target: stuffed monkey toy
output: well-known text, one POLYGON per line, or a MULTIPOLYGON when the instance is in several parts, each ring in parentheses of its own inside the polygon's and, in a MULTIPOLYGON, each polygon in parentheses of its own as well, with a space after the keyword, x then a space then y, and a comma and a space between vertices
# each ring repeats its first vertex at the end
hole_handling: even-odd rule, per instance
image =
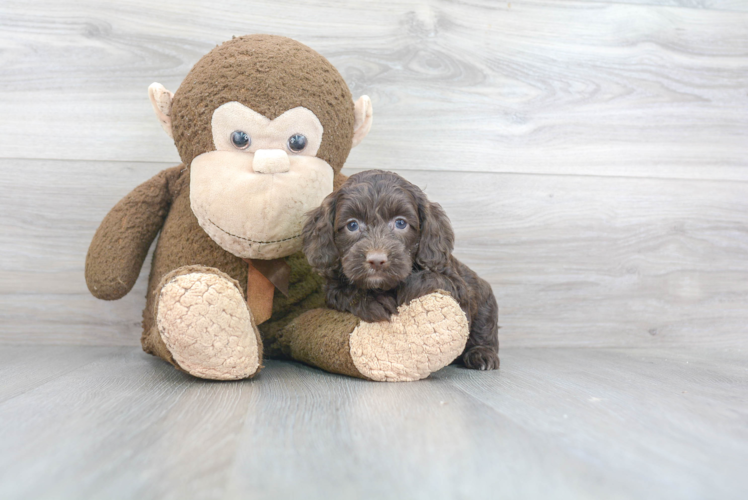
POLYGON ((129 193, 106 216, 94 236, 87 255, 85 272, 88 288, 97 299, 116 300, 127 294, 135 283, 152 241, 160 234, 152 260, 141 340, 143 349, 194 376, 207 379, 228 380, 251 378, 260 371, 264 357, 292 359, 332 372, 377 381, 421 380, 460 356, 468 336, 468 321, 456 301, 441 292, 424 296, 399 309, 390 322, 365 323, 354 316, 324 308, 322 278, 313 272, 302 252, 301 230, 306 212, 319 206, 324 198, 346 179, 339 173, 351 149, 366 136, 372 124, 371 100, 365 95, 354 102, 345 81, 327 59, 301 43, 279 36, 255 35, 234 38, 217 47, 198 61, 174 95, 156 82, 148 90, 158 120, 176 145, 183 164, 164 170, 129 193))

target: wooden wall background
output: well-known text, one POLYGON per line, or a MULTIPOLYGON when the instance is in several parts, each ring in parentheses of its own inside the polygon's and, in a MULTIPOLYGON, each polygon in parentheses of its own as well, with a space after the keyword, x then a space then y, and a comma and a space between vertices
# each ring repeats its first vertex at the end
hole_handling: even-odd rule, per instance
POLYGON ((302 41, 329 58, 347 80, 355 97, 366 93, 374 100, 375 120, 371 135, 349 156, 349 169, 395 169, 422 187, 449 212, 457 232, 457 255, 492 282, 501 307, 503 346, 682 346, 736 350, 745 346, 748 321, 748 2, 736 0, 524 1, 462 0, 348 2, 254 1, 201 2, 195 1, 2 0, 0 16, 0 343, 137 345, 147 269, 126 299, 109 303, 96 300, 87 293, 82 271, 88 243, 103 216, 128 191, 160 170, 179 162, 174 146, 157 124, 147 97, 147 85, 156 80, 175 91, 191 66, 217 43, 244 33, 279 33, 302 41))

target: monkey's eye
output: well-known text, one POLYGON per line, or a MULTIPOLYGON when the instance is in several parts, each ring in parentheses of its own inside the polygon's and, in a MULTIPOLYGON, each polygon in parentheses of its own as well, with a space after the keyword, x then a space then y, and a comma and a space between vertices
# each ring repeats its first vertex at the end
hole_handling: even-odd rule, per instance
POLYGON ((231 141, 236 148, 240 149, 244 149, 248 148, 251 143, 251 139, 245 132, 237 130, 232 133, 231 137, 231 141))
POLYGON ((288 139, 288 146, 291 151, 296 152, 300 152, 306 147, 307 143, 307 139, 304 135, 300 134, 295 134, 288 139))
POLYGON ((358 231, 359 227, 359 223, 354 220, 352 220, 347 223, 346 227, 350 232, 354 232, 358 231))
POLYGON ((402 218, 397 218, 395 221, 395 228, 402 230, 402 229, 406 229, 408 226, 408 224, 406 220, 402 218))

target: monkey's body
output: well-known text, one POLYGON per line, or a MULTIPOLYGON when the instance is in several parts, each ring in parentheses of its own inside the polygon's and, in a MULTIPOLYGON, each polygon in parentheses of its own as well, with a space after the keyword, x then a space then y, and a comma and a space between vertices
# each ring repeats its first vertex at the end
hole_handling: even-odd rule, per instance
MULTIPOLYGON (((157 340, 155 314, 160 283, 167 274, 186 266, 196 266, 207 270, 216 269, 235 279, 243 295, 247 294, 248 264, 242 259, 220 248, 199 225, 189 205, 189 171, 181 165, 163 171, 145 184, 154 184, 153 189, 164 189, 164 204, 169 206, 154 253, 150 273, 146 307, 143 313, 143 327, 142 344, 146 352, 155 353, 157 340), (166 184, 158 182, 164 176, 170 181, 166 184)), ((282 328, 292 320, 308 310, 325 306, 321 288, 322 278, 313 272, 302 252, 297 252, 285 258, 291 269, 289 293, 288 298, 276 288, 274 296, 272 318, 258 326, 264 346, 264 356, 273 358, 284 357, 278 337, 282 328)))
POLYGON ((453 298, 436 292, 402 309, 391 323, 363 323, 352 315, 323 309, 322 278, 313 273, 300 251, 303 214, 316 206, 346 178, 339 173, 351 147, 361 141, 371 126, 371 102, 364 95, 355 104, 343 79, 326 59, 302 44, 286 38, 260 35, 236 38, 217 47, 197 63, 175 95, 156 83, 149 90, 154 109, 165 131, 173 138, 184 164, 164 170, 129 193, 108 213, 94 236, 86 260, 86 280, 92 295, 109 301, 123 297, 133 287, 152 241, 160 234, 153 258, 144 313, 142 342, 144 350, 197 377, 221 380, 251 378, 261 371, 263 356, 291 358, 329 371, 372 380, 418 380, 449 363, 461 353, 468 336, 467 319, 453 298), (251 272, 246 259, 289 265, 287 297, 275 288, 270 277, 251 272))

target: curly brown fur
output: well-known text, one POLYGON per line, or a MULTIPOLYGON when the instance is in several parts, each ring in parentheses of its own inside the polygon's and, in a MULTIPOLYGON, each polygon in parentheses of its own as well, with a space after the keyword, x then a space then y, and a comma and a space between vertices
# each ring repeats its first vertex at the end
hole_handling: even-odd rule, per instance
POLYGON ((399 306, 419 297, 440 290, 450 293, 460 305, 468 319, 471 332, 460 361, 468 368, 486 370, 499 368, 498 306, 490 285, 452 255, 454 235, 450 222, 440 205, 430 202, 419 188, 394 173, 371 170, 352 175, 337 191, 327 197, 319 208, 310 212, 303 230, 304 250, 311 266, 326 279, 325 292, 328 306, 339 311, 349 312, 368 322, 389 320, 399 306))

